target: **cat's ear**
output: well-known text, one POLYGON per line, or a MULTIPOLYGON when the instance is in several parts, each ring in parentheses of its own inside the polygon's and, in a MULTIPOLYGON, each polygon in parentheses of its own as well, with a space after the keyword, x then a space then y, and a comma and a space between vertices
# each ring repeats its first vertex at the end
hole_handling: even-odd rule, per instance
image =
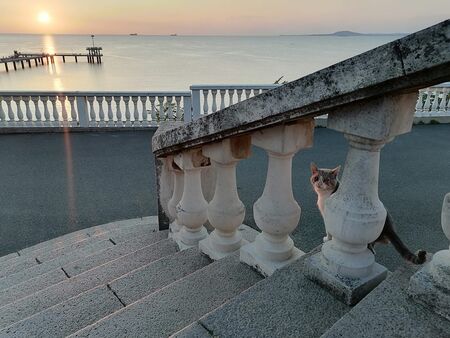
POLYGON ((314 174, 318 173, 318 169, 317 165, 313 162, 312 161, 310 165, 311 173, 314 174))
POLYGON ((341 168, 340 164, 339 166, 333 169, 332 169, 331 173, 336 177, 338 176, 341 168))

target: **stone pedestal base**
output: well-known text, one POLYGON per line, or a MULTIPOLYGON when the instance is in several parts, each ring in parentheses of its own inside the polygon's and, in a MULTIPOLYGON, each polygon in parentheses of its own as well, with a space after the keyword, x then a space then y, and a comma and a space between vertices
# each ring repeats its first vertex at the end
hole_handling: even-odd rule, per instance
POLYGON ((343 277, 333 272, 329 266, 327 261, 323 256, 321 251, 305 260, 305 265, 304 272, 307 277, 328 289, 336 298, 349 305, 353 305, 357 303, 387 277, 388 271, 385 267, 377 263, 374 264, 372 272, 369 276, 362 278, 349 278, 343 277))
POLYGON ((450 320, 450 265, 445 264, 450 261, 450 251, 446 250, 435 254, 432 261, 423 268, 417 272, 411 277, 409 287, 407 291, 410 296, 416 301, 429 308, 436 313, 442 316, 448 320, 450 320))
POLYGON ((170 238, 174 239, 176 235, 179 231, 180 230, 180 226, 175 222, 172 222, 169 227, 168 239, 169 238, 170 238))
POLYGON ((266 259, 257 253, 257 249, 254 242, 241 247, 240 254, 240 261, 254 268, 258 271, 265 276, 270 276, 277 270, 289 264, 298 259, 305 254, 304 252, 295 247, 292 250, 292 256, 287 260, 281 261, 273 261, 266 259))
POLYGON ((181 230, 175 233, 172 233, 172 239, 176 242, 178 246, 181 251, 194 247, 197 247, 199 242, 203 239, 207 237, 208 233, 205 227, 202 227, 201 230, 193 233, 188 232, 187 230, 182 228, 181 230), (183 237, 184 241, 182 239, 183 237))
POLYGON ((211 258, 213 260, 218 260, 233 254, 238 251, 239 251, 240 247, 249 243, 249 242, 244 239, 241 239, 240 244, 235 251, 219 251, 212 241, 211 236, 208 236, 207 238, 201 241, 200 240, 199 247, 200 251, 211 258))

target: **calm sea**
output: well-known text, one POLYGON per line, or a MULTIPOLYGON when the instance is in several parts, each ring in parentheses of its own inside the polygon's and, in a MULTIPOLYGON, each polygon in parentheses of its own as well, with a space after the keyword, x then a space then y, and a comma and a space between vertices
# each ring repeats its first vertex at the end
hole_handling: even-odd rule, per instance
MULTIPOLYGON (((60 59, 55 65, 7 72, 0 64, 0 90, 168 90, 188 90, 190 84, 265 83, 272 83, 281 76, 291 81, 327 66, 398 38, 401 36, 358 36, 352 37, 312 36, 228 37, 222 36, 95 36, 95 45, 103 47, 104 56, 103 65, 88 64, 84 59, 77 64, 70 58, 64 65, 60 59)), ((89 35, 0 35, 0 57, 12 54, 13 50, 35 52, 82 52, 92 43, 89 35)))

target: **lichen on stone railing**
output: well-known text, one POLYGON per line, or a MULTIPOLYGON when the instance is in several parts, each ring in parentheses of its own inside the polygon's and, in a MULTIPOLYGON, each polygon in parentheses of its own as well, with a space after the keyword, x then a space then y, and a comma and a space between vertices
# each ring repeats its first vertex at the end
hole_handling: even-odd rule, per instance
MULTIPOLYGON (((348 141, 349 149, 339 189, 325 204, 324 220, 327 231, 333 239, 323 244, 321 251, 307 259, 303 271, 308 277, 326 287, 337 297, 349 304, 355 304, 387 276, 387 269, 376 262, 367 244, 375 241, 382 230, 387 213, 378 195, 378 180, 381 148, 396 137, 411 130, 415 111, 418 104, 417 91, 450 80, 450 27, 449 20, 389 43, 248 99, 182 125, 166 125, 155 133, 152 143, 157 165, 160 229, 170 228, 171 235, 182 249, 195 246, 215 260, 239 251, 241 260, 268 275, 303 255, 301 248, 296 248, 290 236, 299 222, 301 210, 293 195, 291 182, 292 158, 298 151, 313 146, 314 117, 328 113, 328 128, 341 132, 348 141), (238 228, 244 218, 244 208, 236 189, 236 162, 249 159, 251 145, 264 149, 268 155, 268 167, 264 191, 253 207, 255 223, 261 231, 253 243, 246 243, 239 235, 238 228), (203 225, 208 221, 214 229, 209 235, 203 225)), ((440 96, 436 102, 443 102, 440 96)))

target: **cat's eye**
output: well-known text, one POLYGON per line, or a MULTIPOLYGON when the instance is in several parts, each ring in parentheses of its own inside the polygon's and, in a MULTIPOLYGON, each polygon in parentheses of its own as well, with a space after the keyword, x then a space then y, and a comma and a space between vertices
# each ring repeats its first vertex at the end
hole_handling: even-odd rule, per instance
POLYGON ((313 178, 313 182, 317 182, 319 179, 319 177, 317 176, 313 178))

